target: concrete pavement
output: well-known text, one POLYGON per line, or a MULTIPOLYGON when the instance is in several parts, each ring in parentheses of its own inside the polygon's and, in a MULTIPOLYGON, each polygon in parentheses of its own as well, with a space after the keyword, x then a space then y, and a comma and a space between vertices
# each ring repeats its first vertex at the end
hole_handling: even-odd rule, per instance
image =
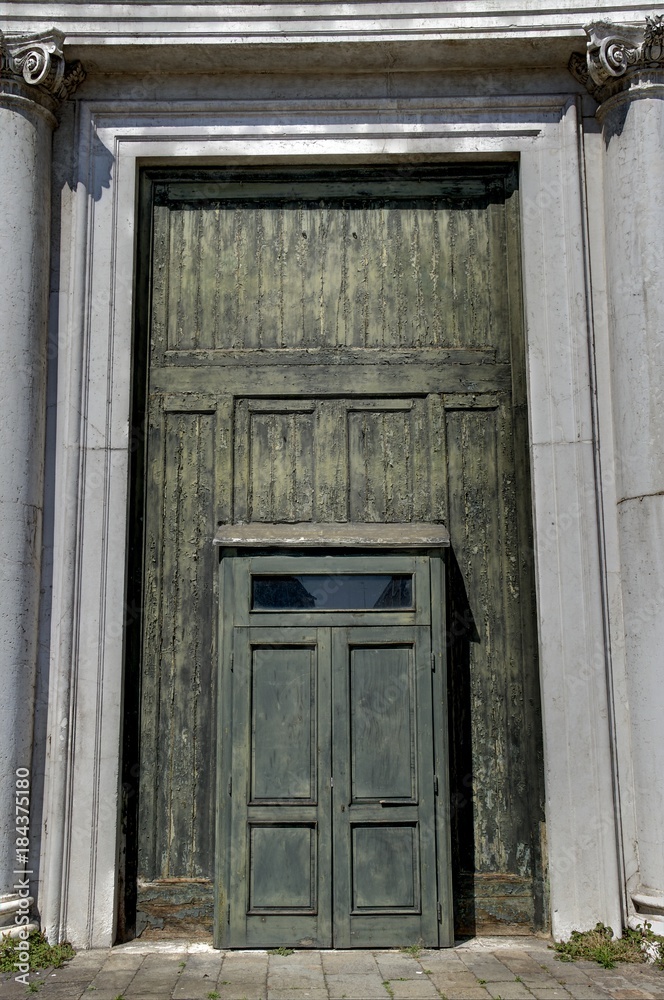
POLYGON ((31 976, 32 987, 17 983, 9 973, 0 978, 0 997, 10 1000, 37 992, 50 1000, 263 1000, 445 1000, 639 1000, 664 1000, 664 973, 646 965, 622 965, 608 971, 591 962, 561 963, 543 940, 521 937, 476 939, 442 951, 423 950, 418 956, 396 950, 328 951, 296 951, 289 955, 256 951, 217 951, 204 944, 181 942, 136 942, 111 949, 81 952, 62 970, 50 970, 31 976))

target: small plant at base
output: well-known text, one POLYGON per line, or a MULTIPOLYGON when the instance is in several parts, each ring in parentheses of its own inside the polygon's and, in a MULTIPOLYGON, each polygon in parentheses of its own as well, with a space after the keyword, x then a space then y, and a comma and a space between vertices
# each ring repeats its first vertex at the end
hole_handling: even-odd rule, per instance
POLYGON ((421 943, 405 946, 400 949, 402 953, 407 954, 417 960, 420 958, 422 947, 421 943))
POLYGON ((478 983, 481 985, 484 985, 486 982, 486 980, 484 979, 478 979, 478 983))
POLYGON ((205 995, 207 996, 207 1000, 219 1000, 220 996, 219 992, 215 990, 211 991, 210 991, 205 995))
POLYGON ((391 986, 390 981, 383 981, 382 984, 386 991, 389 996, 389 997, 393 998, 394 996, 394 992, 391 986))
POLYGON ((634 930, 627 927, 621 939, 614 939, 612 928, 599 922, 593 930, 582 932, 573 930, 568 941, 555 943, 553 947, 559 960, 565 962, 571 962, 581 959, 594 961, 607 969, 614 968, 617 962, 636 964, 652 961, 661 968, 664 968, 664 938, 653 933, 650 925, 646 923, 644 927, 634 930))
MULTIPOLYGON (((30 971, 52 967, 60 968, 68 961, 74 957, 75 951, 68 942, 54 945, 50 945, 41 931, 33 931, 27 938, 30 971)), ((18 957, 17 944, 25 945, 25 940, 3 938, 0 942, 0 972, 9 972, 14 971, 18 957)))
POLYGON ((30 982, 27 987, 28 993, 37 993, 40 989, 43 984, 39 984, 35 982, 30 982))
POLYGON ((268 950, 268 954, 273 955, 286 956, 291 956, 295 951, 291 948, 280 946, 280 947, 268 950))

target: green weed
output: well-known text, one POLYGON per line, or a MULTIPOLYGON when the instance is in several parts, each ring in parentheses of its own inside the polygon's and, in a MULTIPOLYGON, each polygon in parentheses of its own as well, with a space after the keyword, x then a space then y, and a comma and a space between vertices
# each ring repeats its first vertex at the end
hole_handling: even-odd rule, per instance
POLYGON ((419 960, 422 950, 422 945, 423 944, 419 943, 408 946, 405 946, 400 949, 401 953, 407 954, 414 958, 414 959, 419 960))
MULTIPOLYGON (((44 935, 39 931, 33 931, 27 938, 30 971, 48 968, 61 968, 65 963, 73 958, 75 953, 71 945, 67 942, 54 945, 50 945, 44 935)), ((10 972, 15 971, 18 958, 18 944, 25 945, 25 941, 5 937, 0 940, 0 972, 10 972)))
POLYGON ((569 941, 557 942, 552 946, 559 961, 572 962, 580 959, 594 961, 605 968, 612 969, 618 963, 640 964, 652 957, 658 967, 664 969, 664 938, 653 933, 650 924, 646 923, 644 927, 635 930, 627 928, 620 939, 614 939, 612 928, 599 922, 593 930, 582 932, 573 930, 569 941))

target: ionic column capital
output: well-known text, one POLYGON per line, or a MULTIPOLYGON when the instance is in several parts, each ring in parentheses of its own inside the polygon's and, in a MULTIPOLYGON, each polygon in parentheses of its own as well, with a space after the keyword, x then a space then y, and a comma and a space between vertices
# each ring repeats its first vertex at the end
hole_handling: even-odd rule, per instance
POLYGON ((588 90, 601 105, 616 95, 627 95, 645 88, 650 91, 664 87, 664 15, 647 16, 643 25, 618 25, 608 21, 597 21, 584 26, 588 39, 586 54, 574 53, 569 61, 569 70, 588 90))
POLYGON ((39 34, 4 35, 0 30, 0 102, 31 102, 44 111, 51 124, 55 124, 54 112, 73 92, 86 76, 80 63, 66 64, 63 51, 64 34, 54 29, 39 34))

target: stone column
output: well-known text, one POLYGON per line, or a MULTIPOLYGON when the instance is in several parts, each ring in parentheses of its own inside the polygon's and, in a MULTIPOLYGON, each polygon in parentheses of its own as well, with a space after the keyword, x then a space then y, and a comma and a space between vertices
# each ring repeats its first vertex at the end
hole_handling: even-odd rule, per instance
POLYGON ((643 26, 627 26, 598 22, 585 27, 589 38, 586 58, 574 56, 570 68, 599 102, 597 117, 603 129, 606 250, 613 414, 617 470, 618 522, 625 631, 625 647, 634 773, 640 883, 629 887, 633 910, 630 923, 648 920, 659 933, 664 933, 664 17, 647 18, 643 26))
POLYGON ((57 31, 36 35, 0 35, 0 315, 2 327, 2 363, 0 371, 0 639, 0 925, 15 926, 16 909, 25 906, 16 887, 22 866, 36 873, 37 859, 31 854, 25 867, 16 853, 15 784, 17 768, 31 769, 36 653, 40 585, 43 496, 47 326, 49 283, 49 239, 51 204, 51 148, 56 109, 84 76, 79 65, 66 69, 62 48, 63 36, 57 31))

